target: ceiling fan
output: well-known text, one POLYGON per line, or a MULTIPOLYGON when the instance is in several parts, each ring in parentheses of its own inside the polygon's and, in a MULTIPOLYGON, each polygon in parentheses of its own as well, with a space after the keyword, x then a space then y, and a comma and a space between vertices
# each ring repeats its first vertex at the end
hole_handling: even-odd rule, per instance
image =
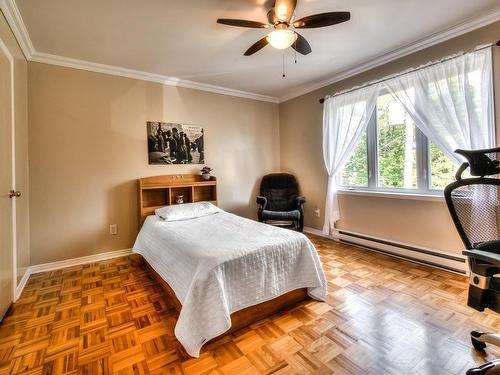
POLYGON ((252 45, 243 55, 249 56, 260 50, 268 44, 278 49, 285 49, 291 47, 303 55, 307 55, 312 51, 310 45, 304 37, 292 29, 318 28, 338 24, 350 20, 350 12, 330 12, 313 15, 305 17, 295 20, 294 16, 297 0, 275 0, 274 6, 268 11, 267 15, 268 23, 262 23, 257 21, 253 21, 236 19, 227 19, 219 18, 216 23, 232 26, 254 28, 275 28, 269 34, 252 45))

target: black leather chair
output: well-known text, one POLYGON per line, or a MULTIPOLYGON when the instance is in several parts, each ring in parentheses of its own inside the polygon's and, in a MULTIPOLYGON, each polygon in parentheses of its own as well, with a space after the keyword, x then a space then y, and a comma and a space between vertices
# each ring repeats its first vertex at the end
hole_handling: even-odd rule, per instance
POLYGON ((302 233, 304 224, 303 204, 305 203, 305 198, 299 195, 299 187, 297 181, 293 175, 284 173, 277 173, 263 176, 260 187, 260 195, 256 198, 259 205, 258 214, 258 220, 265 223, 269 220, 274 221, 290 222, 289 227, 302 233))
MULTIPOLYGON (((500 312, 500 179, 486 176, 493 176, 500 173, 500 163, 498 159, 500 148, 470 151, 459 150, 455 151, 464 156, 468 161, 461 166, 457 172, 455 181, 446 187, 444 193, 448 208, 455 225, 466 249, 463 253, 469 260, 469 288, 467 305, 481 312, 486 308, 496 312, 500 312), (462 173, 468 168, 472 178, 462 178, 462 173)), ((471 331, 471 340, 475 350, 484 350, 487 343, 500 347, 500 334, 471 331)), ((479 367, 468 370, 467 375, 487 375, 500 374, 500 360, 493 360, 479 367)))

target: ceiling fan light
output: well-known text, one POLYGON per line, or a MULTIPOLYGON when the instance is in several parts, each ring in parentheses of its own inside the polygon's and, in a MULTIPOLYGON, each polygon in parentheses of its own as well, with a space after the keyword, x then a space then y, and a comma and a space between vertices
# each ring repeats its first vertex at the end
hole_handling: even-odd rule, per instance
POLYGON ((272 31, 267 37, 267 40, 271 46, 277 49, 285 49, 290 47, 297 39, 297 35, 294 31, 290 30, 282 29, 272 31))

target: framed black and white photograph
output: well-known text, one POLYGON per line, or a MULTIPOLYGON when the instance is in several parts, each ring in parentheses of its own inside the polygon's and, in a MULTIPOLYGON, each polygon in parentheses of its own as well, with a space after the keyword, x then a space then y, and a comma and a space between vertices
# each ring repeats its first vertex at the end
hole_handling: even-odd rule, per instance
POLYGON ((149 164, 204 164, 204 132, 202 126, 175 123, 155 122, 147 122, 148 156, 149 164))

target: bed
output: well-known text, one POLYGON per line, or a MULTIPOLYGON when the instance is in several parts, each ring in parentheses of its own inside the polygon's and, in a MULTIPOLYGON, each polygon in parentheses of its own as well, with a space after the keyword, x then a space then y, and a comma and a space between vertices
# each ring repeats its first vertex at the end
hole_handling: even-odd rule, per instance
MULTIPOLYGON (((310 240, 302 234, 249 220, 224 211, 209 203, 203 203, 210 206, 211 212, 170 221, 155 214, 147 215, 132 250, 143 257, 167 293, 173 300, 179 314, 174 333, 189 355, 198 357, 202 346, 210 340, 254 322, 303 300, 309 296, 318 300, 326 300, 326 281, 318 255, 310 240)), ((181 212, 191 205, 182 205, 181 212)))

